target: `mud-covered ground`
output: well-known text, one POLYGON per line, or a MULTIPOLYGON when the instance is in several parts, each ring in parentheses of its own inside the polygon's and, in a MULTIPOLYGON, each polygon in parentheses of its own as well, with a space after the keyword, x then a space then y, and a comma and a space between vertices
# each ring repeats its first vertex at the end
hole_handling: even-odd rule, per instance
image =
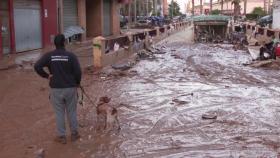
POLYGON ((109 68, 99 71, 86 70, 84 74, 83 85, 94 101, 99 97, 106 95, 112 98, 112 104, 118 108, 121 131, 107 134, 96 130, 96 117, 95 108, 85 99, 85 106, 79 108, 79 116, 82 139, 78 142, 65 145, 56 144, 52 140, 55 135, 54 115, 51 106, 48 101, 48 90, 47 81, 40 78, 30 70, 19 71, 15 69, 0 72, 0 117, 1 121, 0 128, 0 157, 27 158, 34 156, 34 152, 41 148, 45 149, 46 157, 57 158, 75 158, 84 157, 88 158, 103 157, 113 158, 120 157, 163 157, 167 158, 176 157, 221 158, 230 157, 237 158, 241 157, 248 158, 276 158, 280 150, 280 105, 279 70, 266 68, 254 68, 242 65, 251 62, 249 54, 245 52, 232 50, 230 45, 215 45, 191 44, 191 28, 172 36, 157 45, 164 54, 157 54, 155 60, 143 60, 137 63, 132 69, 122 72, 117 72, 109 68), (205 114, 217 115, 217 119, 207 120, 201 118, 205 114))

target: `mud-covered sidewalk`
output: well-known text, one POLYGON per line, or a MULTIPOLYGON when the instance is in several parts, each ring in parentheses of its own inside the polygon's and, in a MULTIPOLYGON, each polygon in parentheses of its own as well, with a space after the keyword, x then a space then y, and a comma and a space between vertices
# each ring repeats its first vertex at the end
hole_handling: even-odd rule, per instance
POLYGON ((54 117, 51 106, 48 101, 48 89, 47 82, 36 76, 33 71, 25 71, 11 70, 0 73, 1 80, 0 87, 0 117, 1 121, 0 128, 0 157, 34 157, 34 152, 41 148, 45 149, 47 157, 63 158, 96 157, 120 158, 127 157, 196 157, 200 158, 211 157, 253 157, 276 157, 280 151, 280 106, 279 69, 254 68, 242 65, 251 62, 249 54, 243 51, 234 51, 231 45, 214 45, 194 44, 190 43, 192 36, 191 28, 173 35, 156 46, 162 53, 156 54, 153 60, 141 60, 132 68, 126 71, 117 71, 109 68, 99 71, 85 70, 83 84, 93 100, 104 95, 111 97, 113 105, 118 108, 121 127, 120 133, 106 134, 95 130, 96 116, 95 108, 85 99, 85 106, 79 108, 79 116, 82 138, 79 142, 62 145, 53 142, 55 126, 54 117), (203 119, 202 116, 215 116, 210 119, 203 119))

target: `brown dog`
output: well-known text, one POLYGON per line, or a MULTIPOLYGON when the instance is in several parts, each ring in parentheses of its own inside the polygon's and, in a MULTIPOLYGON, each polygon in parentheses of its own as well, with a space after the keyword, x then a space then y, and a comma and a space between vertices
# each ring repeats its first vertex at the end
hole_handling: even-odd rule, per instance
POLYGON ((120 124, 118 118, 118 113, 116 108, 113 107, 108 103, 112 100, 106 96, 100 98, 98 103, 97 106, 97 123, 99 124, 99 128, 102 125, 100 120, 100 116, 101 117, 105 118, 103 129, 109 131, 113 129, 114 125, 117 125, 119 131, 120 129, 120 124))

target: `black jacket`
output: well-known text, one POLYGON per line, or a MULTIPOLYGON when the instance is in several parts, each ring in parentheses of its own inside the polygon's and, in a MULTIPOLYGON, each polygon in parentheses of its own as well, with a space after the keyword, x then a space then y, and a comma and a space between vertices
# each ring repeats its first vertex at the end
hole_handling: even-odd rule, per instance
POLYGON ((68 52, 64 49, 57 49, 53 51, 46 54, 39 59, 36 63, 34 67, 36 72, 42 77, 44 78, 48 78, 49 74, 44 70, 44 66, 48 68, 49 72, 52 76, 49 84, 51 88, 68 88, 77 87, 80 85, 81 79, 81 70, 79 62, 77 58, 73 53, 69 52, 68 52))

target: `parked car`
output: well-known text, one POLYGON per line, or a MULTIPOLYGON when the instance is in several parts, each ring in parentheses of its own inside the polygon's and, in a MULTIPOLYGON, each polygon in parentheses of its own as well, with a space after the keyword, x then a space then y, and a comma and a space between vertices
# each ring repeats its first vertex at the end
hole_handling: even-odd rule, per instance
POLYGON ((151 26, 152 25, 150 20, 146 17, 141 17, 137 19, 136 27, 139 28, 150 28, 151 26))
POLYGON ((261 26, 262 27, 264 27, 268 25, 268 24, 272 24, 273 20, 273 16, 272 15, 269 15, 265 16, 261 18, 257 21, 257 24, 261 26))
POLYGON ((126 17, 121 15, 120 16, 120 26, 121 28, 127 25, 128 21, 126 17))
POLYGON ((151 22, 152 26, 160 26, 160 27, 164 25, 164 17, 156 16, 152 16, 148 18, 151 22))

